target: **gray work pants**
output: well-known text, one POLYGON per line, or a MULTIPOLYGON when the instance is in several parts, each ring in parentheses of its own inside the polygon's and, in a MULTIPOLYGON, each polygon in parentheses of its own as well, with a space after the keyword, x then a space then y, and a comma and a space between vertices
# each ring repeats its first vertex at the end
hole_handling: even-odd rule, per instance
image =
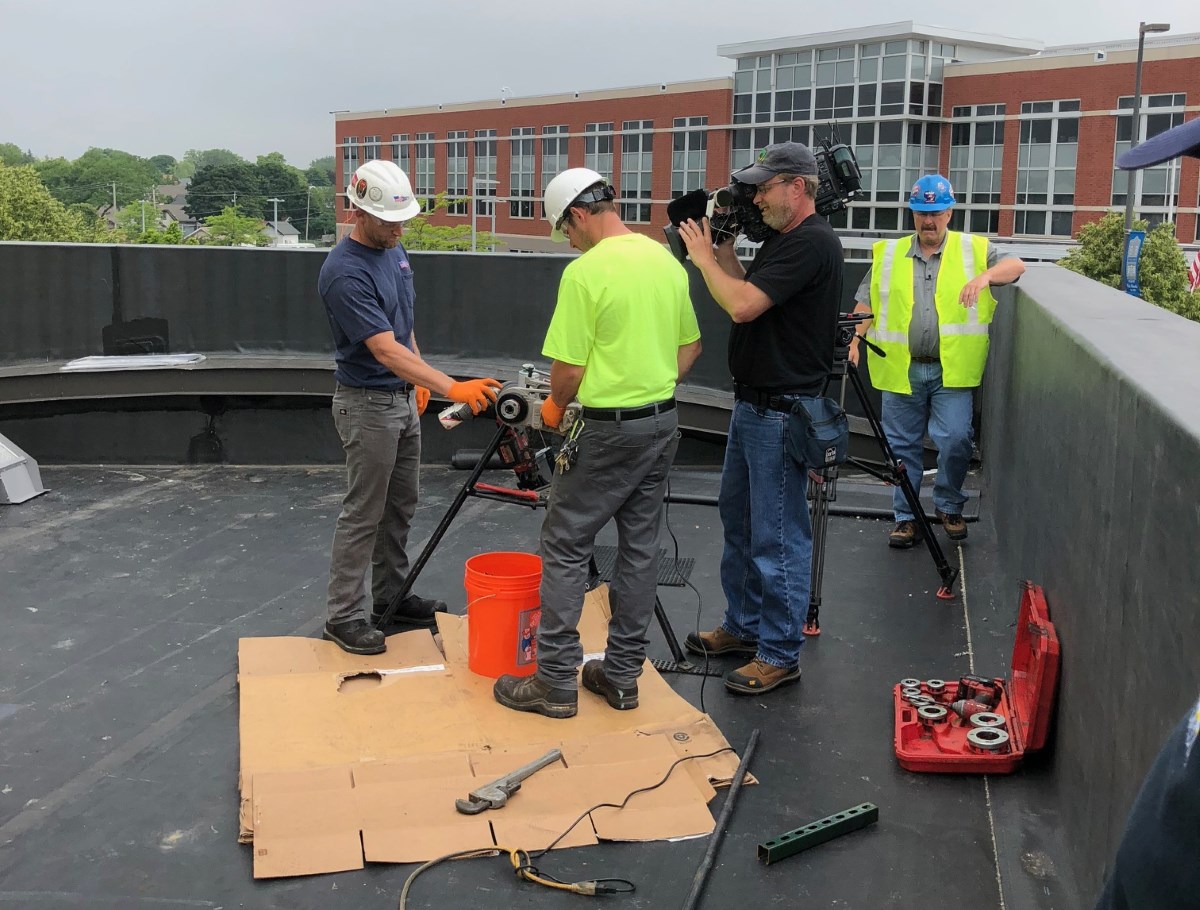
POLYGON ((543 562, 540 595, 542 611, 538 637, 538 677, 555 688, 575 689, 583 653, 577 629, 581 613, 596 534, 612 519, 618 531, 618 552, 609 594, 611 613, 604 667, 606 675, 618 687, 628 687, 640 676, 645 655, 646 633, 654 611, 662 507, 668 474, 678 443, 676 410, 622 422, 587 420, 578 438, 579 452, 576 464, 568 471, 556 470, 541 533, 540 554, 543 562))
POLYGON ((372 579, 370 589, 375 603, 387 603, 403 584, 410 568, 405 548, 417 502, 421 446, 420 424, 414 400, 408 391, 391 391, 338 386, 333 397, 332 414, 346 454, 347 489, 333 539, 328 598, 328 619, 332 624, 369 616, 372 604, 368 596, 368 569, 372 579))

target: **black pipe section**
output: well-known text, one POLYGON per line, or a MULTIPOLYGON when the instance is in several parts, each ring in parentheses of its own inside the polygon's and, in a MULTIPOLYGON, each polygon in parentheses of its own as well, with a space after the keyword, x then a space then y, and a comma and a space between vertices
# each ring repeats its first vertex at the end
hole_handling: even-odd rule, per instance
POLYGON ((760 733, 759 729, 755 728, 749 737, 746 748, 731 783, 730 789, 717 822, 706 853, 694 877, 691 890, 683 906, 683 910, 694 910, 703 891, 708 876, 718 851, 751 760, 757 745, 760 733))

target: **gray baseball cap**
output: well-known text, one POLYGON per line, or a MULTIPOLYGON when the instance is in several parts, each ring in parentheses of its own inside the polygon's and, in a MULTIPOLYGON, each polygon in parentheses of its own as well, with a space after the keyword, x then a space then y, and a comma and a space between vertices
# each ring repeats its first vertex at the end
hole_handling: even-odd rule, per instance
POLYGON ((816 176, 818 172, 817 161, 811 150, 805 145, 795 142, 785 142, 767 146, 758 153, 755 163, 732 173, 732 178, 742 183, 754 185, 760 184, 779 174, 787 174, 816 176))

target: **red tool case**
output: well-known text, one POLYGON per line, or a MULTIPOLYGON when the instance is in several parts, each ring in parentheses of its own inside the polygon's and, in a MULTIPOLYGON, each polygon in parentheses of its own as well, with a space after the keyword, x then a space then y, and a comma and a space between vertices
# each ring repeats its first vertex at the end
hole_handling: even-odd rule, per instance
POLYGON ((943 689, 937 685, 941 680, 906 680, 894 687, 894 748, 901 767, 914 772, 1004 774, 1015 770, 1026 752, 1042 748, 1047 737, 1059 669, 1059 642, 1040 586, 1025 581, 1022 586, 1010 680, 973 677, 945 681, 943 689), (987 712, 968 719, 959 716, 949 705, 961 700, 972 702, 981 692, 996 699, 987 712), (914 695, 913 683, 918 683, 919 695, 914 695))

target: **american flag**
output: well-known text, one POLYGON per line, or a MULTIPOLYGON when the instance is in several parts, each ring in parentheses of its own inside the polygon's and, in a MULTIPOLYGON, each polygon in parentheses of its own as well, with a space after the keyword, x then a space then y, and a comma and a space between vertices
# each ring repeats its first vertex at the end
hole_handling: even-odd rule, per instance
POLYGON ((1188 274, 1189 290, 1194 293, 1200 288, 1200 253, 1193 258, 1188 274))

